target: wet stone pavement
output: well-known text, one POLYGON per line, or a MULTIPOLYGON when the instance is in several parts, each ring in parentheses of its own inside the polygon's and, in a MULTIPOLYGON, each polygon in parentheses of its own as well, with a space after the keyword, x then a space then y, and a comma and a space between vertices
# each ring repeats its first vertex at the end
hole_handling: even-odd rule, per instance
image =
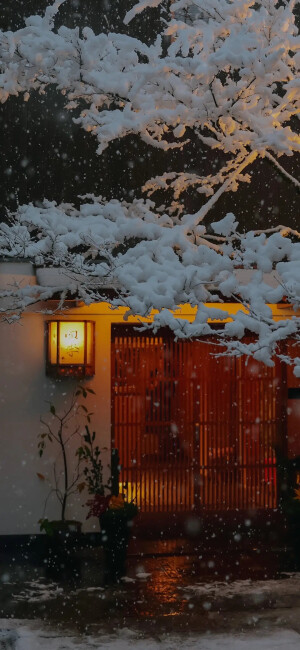
POLYGON ((37 619, 83 633, 100 630, 108 631, 125 627, 149 634, 204 632, 208 630, 215 632, 240 630, 244 627, 253 628, 278 625, 291 627, 291 620, 296 631, 300 612, 300 574, 287 572, 289 551, 254 547, 245 551, 217 548, 208 550, 185 546, 181 540, 139 543, 139 553, 128 555, 127 574, 117 585, 104 586, 101 549, 93 549, 80 557, 68 568, 62 565, 56 574, 49 574, 42 564, 36 566, 13 557, 3 557, 0 566, 0 617, 27 620, 37 619))

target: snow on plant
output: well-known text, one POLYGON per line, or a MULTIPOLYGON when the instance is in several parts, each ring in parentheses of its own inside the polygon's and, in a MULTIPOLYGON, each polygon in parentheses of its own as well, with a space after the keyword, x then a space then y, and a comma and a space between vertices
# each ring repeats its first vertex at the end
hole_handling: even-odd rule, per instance
MULTIPOLYGON (((299 38, 294 19, 295 2, 287 1, 279 5, 271 0, 180 0, 171 4, 163 33, 150 46, 128 35, 112 33, 95 35, 91 29, 54 29, 54 17, 59 8, 59 1, 47 9, 44 17, 32 16, 26 19, 24 28, 14 32, 3 32, 0 37, 0 98, 4 103, 10 95, 23 94, 25 102, 32 91, 44 92, 51 83, 66 96, 66 109, 73 111, 75 121, 97 138, 99 155, 114 140, 134 133, 151 146, 164 149, 183 148, 193 138, 199 140, 199 156, 204 145, 226 155, 226 163, 204 178, 199 173, 173 172, 151 179, 143 188, 149 198, 128 203, 91 196, 83 198, 81 208, 45 202, 42 207, 22 206, 0 230, 1 253, 8 258, 27 257, 42 266, 59 266, 66 271, 65 293, 71 286, 86 303, 104 299, 107 280, 114 283, 116 292, 111 304, 128 306, 130 313, 146 316, 155 308, 154 328, 169 325, 178 337, 201 336, 214 333, 233 354, 247 353, 269 363, 279 341, 292 337, 299 339, 299 320, 295 313, 288 320, 274 321, 269 304, 287 299, 297 310, 300 298, 300 253, 299 233, 282 226, 263 232, 240 233, 234 216, 230 214, 207 230, 202 221, 224 192, 236 191, 240 182, 250 182, 250 176, 243 171, 259 157, 266 157, 299 189, 300 182, 285 170, 280 157, 300 152, 300 138, 295 126, 299 105, 299 38), (241 306, 224 327, 213 328, 210 319, 227 319, 224 310, 208 308, 206 302, 239 301, 241 306), (185 214, 180 202, 181 194, 192 187, 205 197, 196 214, 185 214), (186 301, 197 308, 194 323, 174 318, 171 311, 186 301), (158 190, 173 190, 174 198, 170 205, 157 207, 150 197, 158 190), (248 283, 240 282, 238 270, 242 267, 252 272, 248 283), (264 281, 264 274, 272 272, 278 284, 272 287, 264 281), (246 330, 255 335, 255 341, 247 344, 242 340, 246 330)), ((35 287, 5 293, 15 300, 13 310, 22 311, 27 305, 50 297, 52 288, 35 287)), ((125 17, 126 24, 147 7, 159 7, 161 0, 142 0, 125 17)))

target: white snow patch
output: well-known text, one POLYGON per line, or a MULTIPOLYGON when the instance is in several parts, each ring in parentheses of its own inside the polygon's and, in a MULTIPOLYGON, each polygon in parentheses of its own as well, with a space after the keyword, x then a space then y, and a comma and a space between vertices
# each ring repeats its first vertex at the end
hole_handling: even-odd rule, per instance
POLYGON ((215 582, 203 584, 199 584, 183 587, 182 590, 190 595, 201 596, 209 596, 214 599, 219 598, 232 598, 235 596, 252 596, 253 598, 270 594, 273 597, 281 597, 299 594, 300 584, 300 576, 297 572, 296 574, 287 574, 286 578, 275 580, 268 580, 252 581, 251 579, 239 580, 232 582, 215 582))
POLYGON ((135 580, 132 578, 128 576, 124 576, 121 578, 122 582, 127 583, 135 583, 135 580))
POLYGON ((43 584, 38 581, 31 582, 25 583, 25 589, 17 594, 13 594, 13 599, 17 601, 24 601, 32 603, 45 601, 52 600, 56 598, 63 593, 63 588, 59 587, 56 583, 43 584))
POLYGON ((15 650, 101 650, 164 650, 177 650, 180 646, 181 650, 281 650, 284 646, 285 650, 299 650, 300 636, 297 632, 290 630, 282 630, 269 634, 214 634, 195 635, 184 638, 173 635, 162 635, 159 639, 145 638, 126 628, 115 634, 96 636, 76 636, 64 631, 52 629, 43 625, 42 621, 24 621, 0 619, 0 626, 15 632, 17 636, 15 650))
POLYGON ((138 579, 145 580, 146 580, 151 577, 152 574, 150 573, 143 572, 139 572, 135 574, 138 579))

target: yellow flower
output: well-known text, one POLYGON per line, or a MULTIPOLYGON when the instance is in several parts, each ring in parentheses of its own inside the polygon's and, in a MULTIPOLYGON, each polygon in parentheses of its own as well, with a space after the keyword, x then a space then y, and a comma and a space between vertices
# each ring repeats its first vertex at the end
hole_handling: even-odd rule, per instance
POLYGON ((112 509, 119 509, 124 508, 124 499, 122 494, 117 495, 119 496, 112 496, 110 499, 109 504, 109 508, 112 509))

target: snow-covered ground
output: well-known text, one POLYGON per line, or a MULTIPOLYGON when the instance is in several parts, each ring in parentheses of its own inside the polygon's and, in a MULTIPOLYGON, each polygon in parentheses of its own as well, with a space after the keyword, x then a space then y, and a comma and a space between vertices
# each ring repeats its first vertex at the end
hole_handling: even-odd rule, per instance
MULTIPOLYGON (((0 648, 6 650, 201 650, 287 650, 300 650, 300 577, 299 573, 283 574, 282 579, 259 581, 243 580, 201 583, 188 586, 177 585, 174 589, 180 599, 172 604, 173 609, 154 610, 146 615, 152 617, 152 627, 144 626, 145 613, 126 616, 127 606, 130 610, 130 596, 133 580, 118 587, 116 592, 98 587, 88 587, 66 591, 54 582, 38 580, 24 583, 19 591, 17 583, 11 582, 11 604, 17 607, 23 602, 35 604, 40 601, 44 603, 63 598, 74 603, 80 609, 77 598, 83 596, 86 604, 95 611, 95 617, 86 622, 81 620, 81 628, 86 632, 80 633, 76 628, 76 617, 73 622, 73 628, 67 617, 58 627, 50 617, 41 621, 41 612, 36 620, 31 620, 16 618, 0 618, 0 648), (176 626, 176 619, 169 618, 176 614, 176 606, 185 598, 187 606, 181 619, 181 626, 176 626), (104 600, 111 600, 112 607, 108 627, 105 618, 110 608, 103 614, 100 603, 104 600), (126 609, 116 607, 116 602, 121 599, 126 609), (162 613, 161 621, 156 617, 162 613)), ((148 572, 143 582, 145 587, 151 583, 152 577, 148 572)), ((145 608, 148 612, 149 600, 145 608)), ((142 597, 139 589, 138 598, 142 597)))
MULTIPOLYGON (((226 634, 207 634, 200 636, 190 636, 184 639, 181 637, 169 635, 159 636, 155 638, 143 638, 127 629, 122 630, 109 636, 74 636, 65 632, 45 628, 41 622, 17 621, 9 621, 1 619, 0 623, 1 629, 5 628, 16 632, 15 650, 159 650, 214 650, 283 650, 299 650, 300 644, 300 635, 292 630, 280 630, 271 634, 242 634, 238 635, 226 634)), ((13 644, 8 647, 14 648, 13 644)))
MULTIPOLYGON (((185 586, 178 585, 175 589, 179 596, 183 595, 186 599, 207 597, 211 601, 222 599, 231 599, 237 596, 243 598, 251 598, 255 603, 271 595, 275 598, 281 600, 285 597, 298 596, 300 592, 300 573, 284 573, 280 579, 259 580, 243 579, 245 580, 203 582, 185 586)), ((13 586, 12 596, 13 601, 32 603, 37 603, 56 599, 67 595, 69 599, 76 596, 83 591, 87 596, 106 598, 107 594, 103 587, 84 587, 66 591, 57 583, 39 578, 35 580, 24 582, 21 589, 18 589, 18 583, 5 583, 13 586)), ((135 574, 135 579, 127 576, 121 579, 123 585, 151 581, 151 573, 139 572, 135 574)), ((107 596, 111 598, 110 591, 107 596)))

